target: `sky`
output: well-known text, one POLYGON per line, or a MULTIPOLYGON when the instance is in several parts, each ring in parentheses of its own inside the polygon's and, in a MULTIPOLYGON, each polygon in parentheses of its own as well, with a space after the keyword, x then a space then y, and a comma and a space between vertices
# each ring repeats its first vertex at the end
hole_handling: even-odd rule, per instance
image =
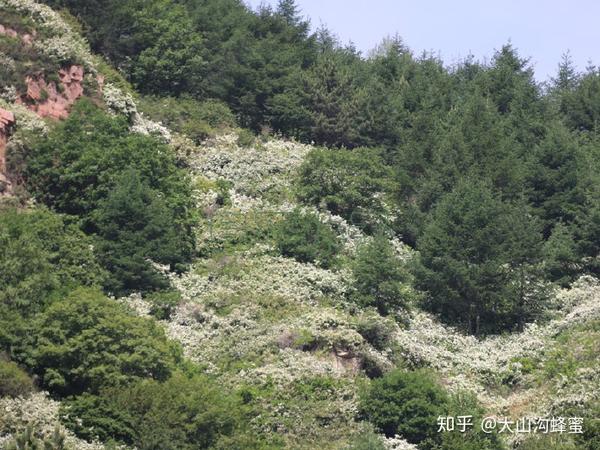
MULTIPOLYGON (((399 35, 407 46, 417 55, 424 51, 430 51, 441 57, 445 63, 451 65, 471 55, 480 60, 489 60, 497 49, 509 41, 517 48, 521 56, 529 58, 538 81, 545 81, 556 74, 557 67, 564 53, 568 51, 577 69, 583 71, 590 61, 596 64, 600 63, 600 27, 597 22, 600 17, 600 0, 499 0, 495 1, 477 0, 296 0, 302 15, 310 19, 313 28, 324 25, 338 36, 343 43, 353 42, 357 49, 365 54, 387 36, 399 35)), ((253 9, 262 3, 276 5, 278 0, 245 0, 253 9)))

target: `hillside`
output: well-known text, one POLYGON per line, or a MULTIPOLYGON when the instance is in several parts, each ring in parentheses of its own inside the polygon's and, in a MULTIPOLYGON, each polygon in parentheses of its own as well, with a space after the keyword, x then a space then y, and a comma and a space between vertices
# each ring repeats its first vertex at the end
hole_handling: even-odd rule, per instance
POLYGON ((238 1, 184 2, 106 2, 119 20, 110 23, 94 2, 0 0, 0 449, 156 449, 537 450, 596 450, 600 444, 600 282, 598 278, 598 152, 600 141, 590 123, 595 121, 598 72, 579 76, 572 86, 541 94, 511 48, 504 48, 492 66, 465 66, 453 73, 429 58, 415 59, 397 41, 369 60, 310 32, 295 15, 294 2, 282 2, 278 11, 250 12, 238 1), (505 420, 565 418, 564 431, 484 432, 478 426, 483 417, 505 420), (201 16, 208 12, 254 33, 220 36, 201 16), (441 417, 472 416, 475 426, 465 432, 438 432, 441 417), (252 48, 253 62, 235 52, 242 43, 252 48), (227 50, 242 60, 223 62, 216 55, 227 50), (281 52, 280 62, 259 59, 272 51, 281 52), (304 63, 297 66, 296 52, 306 52, 304 63), (387 96, 384 79, 395 85, 387 96))

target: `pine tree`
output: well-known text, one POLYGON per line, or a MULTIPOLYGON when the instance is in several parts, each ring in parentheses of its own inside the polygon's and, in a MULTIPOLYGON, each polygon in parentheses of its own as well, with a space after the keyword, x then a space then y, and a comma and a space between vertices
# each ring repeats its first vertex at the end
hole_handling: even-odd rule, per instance
POLYGON ((288 25, 294 26, 300 23, 301 19, 299 13, 299 8, 296 4, 296 0, 279 0, 277 8, 277 14, 284 18, 288 25))
POLYGON ((353 272, 355 280, 353 293, 350 298, 362 307, 375 307, 381 315, 385 315, 395 312, 405 314, 416 295, 410 286, 411 278, 409 273, 396 256, 392 247, 385 235, 378 233, 370 242, 359 248, 353 268, 353 272))
POLYGON ((539 274, 535 267, 539 264, 541 237, 531 217, 520 208, 503 201, 492 191, 487 183, 479 181, 461 181, 453 191, 443 197, 434 209, 430 220, 417 244, 422 259, 416 270, 416 285, 429 294, 424 305, 430 310, 439 314, 442 319, 461 326, 473 334, 511 329, 531 318, 538 306, 543 303, 543 290, 538 288, 539 274))

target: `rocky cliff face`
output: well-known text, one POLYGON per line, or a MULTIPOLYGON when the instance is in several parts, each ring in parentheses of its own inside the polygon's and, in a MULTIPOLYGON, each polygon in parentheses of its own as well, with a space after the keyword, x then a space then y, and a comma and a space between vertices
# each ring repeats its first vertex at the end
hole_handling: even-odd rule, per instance
POLYGON ((0 195, 10 191, 11 184, 6 174, 6 159, 5 154, 7 141, 11 131, 15 123, 15 118, 12 112, 0 108, 0 195))
POLYGON ((78 98, 82 96, 84 91, 83 85, 84 71, 83 67, 79 65, 72 65, 59 70, 59 75, 60 82, 57 84, 53 82, 47 82, 42 75, 29 77, 26 78, 27 89, 26 93, 18 97, 17 102, 25 105, 31 110, 35 112, 42 117, 49 117, 55 119, 62 119, 67 118, 70 108, 78 98))
MULTIPOLYGON (((22 74, 25 87, 18 88, 14 86, 0 86, 5 88, 5 92, 13 92, 3 98, 9 102, 19 104, 34 112, 40 117, 58 120, 67 118, 71 108, 77 99, 84 95, 84 80, 85 70, 83 65, 64 64, 64 62, 57 61, 62 67, 51 81, 49 74, 42 71, 28 75, 22 74)), ((6 168, 6 151, 7 143, 16 122, 9 106, 5 106, 5 109, 0 108, 0 195, 8 195, 12 190, 11 180, 6 168)), ((0 34, 16 40, 25 49, 24 54, 32 55, 30 64, 35 66, 36 58, 47 46, 35 30, 26 30, 5 23, 0 25, 0 34)), ((96 75, 96 80, 101 90, 97 93, 101 95, 103 80, 101 76, 96 75)))

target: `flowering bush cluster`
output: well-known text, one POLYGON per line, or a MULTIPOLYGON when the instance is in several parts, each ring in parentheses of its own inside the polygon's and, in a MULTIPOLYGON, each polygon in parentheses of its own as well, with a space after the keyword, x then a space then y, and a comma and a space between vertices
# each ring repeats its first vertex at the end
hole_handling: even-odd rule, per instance
POLYGON ((48 394, 40 391, 25 398, 0 398, 0 444, 1 448, 13 439, 13 436, 26 430, 28 426, 32 427, 39 438, 47 438, 51 436, 57 427, 65 437, 65 444, 67 449, 78 450, 101 450, 105 447, 98 443, 88 443, 77 438, 60 423, 59 414, 60 403, 49 398, 48 394))
POLYGON ((40 31, 33 44, 38 51, 60 64, 73 63, 82 63, 87 70, 95 72, 95 65, 91 56, 87 42, 79 35, 73 31, 60 15, 47 6, 32 0, 0 0, 0 8, 10 8, 31 18, 40 31))
POLYGON ((35 113, 31 111, 24 106, 19 104, 14 104, 0 98, 0 108, 2 108, 11 111, 15 116, 17 127, 17 131, 31 132, 40 135, 44 135, 48 133, 49 128, 45 121, 42 119, 35 113))
POLYGON ((289 141, 273 140, 266 142, 259 147, 255 146, 243 147, 239 146, 237 142, 238 136, 234 133, 218 135, 201 146, 198 153, 193 156, 190 161, 192 169, 211 180, 224 179, 231 181, 236 192, 240 194, 255 197, 267 195, 273 191, 281 192, 290 185, 290 173, 300 165, 304 157, 310 150, 310 146, 289 141))
MULTIPOLYGON (((477 394, 482 401, 491 409, 497 411, 505 410, 511 405, 531 396, 531 392, 520 390, 514 395, 503 396, 494 393, 494 388, 503 383, 527 387, 528 378, 520 361, 527 359, 542 364, 545 352, 554 346, 553 338, 561 331, 593 319, 600 317, 600 283, 591 277, 583 277, 569 289, 563 289, 556 294, 557 309, 554 319, 543 325, 529 324, 523 333, 488 337, 481 340, 442 325, 430 315, 422 312, 416 312, 408 329, 398 331, 396 338, 404 358, 414 366, 430 366, 444 375, 449 388, 456 390, 469 390, 477 394)), ((580 392, 594 392, 583 385, 580 392)), ((565 399, 565 395, 559 395, 559 399, 565 399)))

